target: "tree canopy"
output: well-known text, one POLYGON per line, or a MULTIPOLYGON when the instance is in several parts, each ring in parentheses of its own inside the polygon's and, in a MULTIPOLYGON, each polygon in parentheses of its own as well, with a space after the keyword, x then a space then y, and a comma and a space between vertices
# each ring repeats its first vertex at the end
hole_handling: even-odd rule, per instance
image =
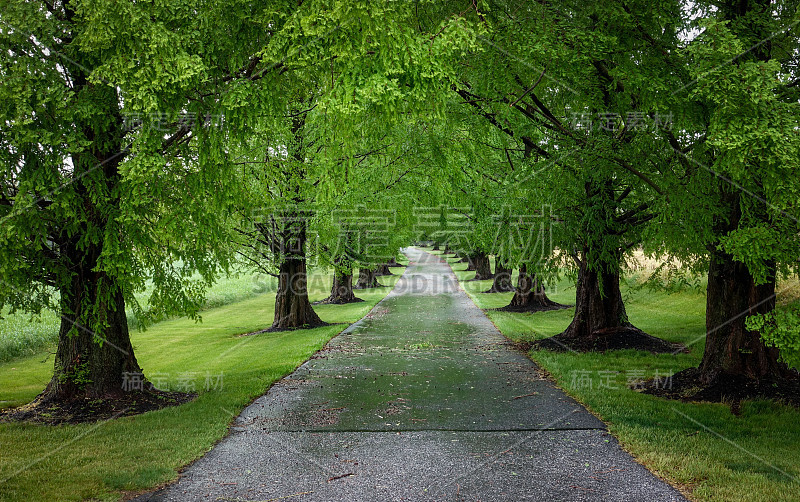
POLYGON ((474 262, 479 277, 509 276, 491 290, 510 289, 510 269, 520 269, 515 309, 539 294, 538 308, 561 307, 544 301, 543 284, 565 273, 576 279, 575 313, 569 328, 540 347, 585 350, 640 346, 668 353, 676 348, 639 330, 626 311, 619 280, 634 249, 679 262, 708 275, 707 338, 703 363, 683 376, 701 387, 735 379, 774 384, 797 377, 800 349, 797 309, 775 310, 775 285, 780 278, 797 273, 800 244, 800 93, 797 0, 548 2, 465 2, 223 1, 112 2, 107 0, 8 1, 0 25, 0 277, 0 306, 33 313, 54 308, 63 318, 54 375, 40 401, 117 396, 123 373, 140 372, 128 334, 126 307, 145 324, 176 315, 200 316, 206 287, 235 263, 246 263, 279 278, 273 330, 322 324, 309 303, 304 289, 308 264, 334 269, 333 301, 351 300, 354 268, 371 275, 413 240, 432 240, 474 262), (153 291, 145 303, 135 298, 149 283, 153 291), (488 270, 489 255, 496 255, 497 270, 488 270))

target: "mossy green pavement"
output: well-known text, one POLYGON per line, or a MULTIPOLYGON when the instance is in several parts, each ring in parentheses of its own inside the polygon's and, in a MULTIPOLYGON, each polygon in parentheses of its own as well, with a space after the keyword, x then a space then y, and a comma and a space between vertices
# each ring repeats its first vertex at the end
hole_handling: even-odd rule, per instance
POLYGON ((324 349, 247 408, 236 421, 230 434, 208 455, 191 466, 178 483, 141 500, 275 500, 290 496, 299 500, 567 500, 683 500, 679 493, 635 462, 605 430, 605 425, 540 375, 534 363, 514 348, 465 294, 446 262, 414 248, 407 250, 411 265, 392 291, 366 318, 330 341, 324 349))

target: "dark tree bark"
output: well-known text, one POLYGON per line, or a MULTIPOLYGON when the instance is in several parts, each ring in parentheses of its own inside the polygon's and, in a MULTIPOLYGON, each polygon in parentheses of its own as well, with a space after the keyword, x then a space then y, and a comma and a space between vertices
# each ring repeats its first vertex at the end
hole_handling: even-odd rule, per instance
POLYGON ((307 295, 306 284, 307 279, 306 272, 306 262, 305 257, 288 257, 281 262, 279 270, 279 281, 275 305, 274 320, 270 330, 280 330, 300 328, 310 328, 325 325, 313 309, 307 295))
POLYGON ((564 332, 553 337, 537 342, 536 347, 553 350, 598 351, 621 349, 632 349, 645 350, 657 353, 669 353, 684 350, 682 346, 670 343, 645 333, 631 324, 628 318, 620 290, 618 266, 611 270, 607 266, 598 271, 589 268, 585 248, 580 257, 575 258, 579 266, 576 288, 576 302, 573 320, 564 332))
POLYGON ((150 390, 136 359, 129 335, 123 291, 106 274, 96 272, 86 262, 78 266, 69 286, 61 290, 62 319, 59 331, 59 340, 56 353, 54 374, 43 393, 37 399, 38 405, 53 402, 63 403, 87 398, 94 399, 113 399, 122 397, 126 391, 126 377, 139 380, 137 386, 129 390, 150 390), (107 325, 97 337, 91 329, 92 324, 101 320, 107 325), (95 299, 104 298, 110 295, 111 301, 96 304, 95 299))
POLYGON ((354 289, 371 289, 369 288, 383 287, 378 281, 374 273, 374 270, 368 268, 360 267, 358 279, 354 289))
POLYGON ((554 302, 547 297, 544 286, 538 279, 535 274, 532 275, 527 273, 527 267, 521 264, 514 296, 513 296, 509 305, 500 310, 506 311, 529 312, 545 311, 567 308, 567 306, 554 302))
POLYGON ((466 271, 477 271, 477 263, 475 257, 477 253, 469 253, 460 261, 468 263, 466 271))
POLYGON ((377 276, 389 276, 394 275, 389 268, 389 264, 380 264, 382 265, 378 265, 374 271, 374 275, 377 276))
POLYGON ((731 380, 738 376, 757 381, 785 376, 788 372, 788 367, 778 361, 778 349, 766 347, 758 333, 747 330, 745 326, 746 317, 750 315, 767 313, 775 309, 775 275, 766 284, 756 285, 747 265, 736 261, 731 256, 718 251, 712 254, 708 275, 706 321, 707 334, 705 350, 699 368, 699 379, 705 385, 721 378, 731 380))
POLYGON ((514 291, 515 289, 512 283, 512 270, 506 267, 504 262, 498 258, 496 258, 495 270, 494 275, 494 280, 491 288, 485 292, 489 293, 506 292, 514 291))
POLYGON ((561 335, 566 338, 592 338, 598 331, 607 332, 613 330, 622 330, 633 327, 628 318, 619 285, 619 272, 599 271, 588 269, 587 261, 584 257, 580 262, 576 287, 576 299, 575 312, 572 322, 561 335))
MULTIPOLYGON (((778 361, 779 351, 764 344, 759 333, 747 330, 745 323, 748 316, 767 313, 775 309, 776 265, 769 263, 768 281, 757 286, 748 266, 722 251, 716 243, 709 246, 710 257, 707 288, 706 325, 706 344, 702 360, 698 368, 691 368, 675 375, 680 388, 703 386, 708 399, 718 400, 730 394, 742 397, 779 395, 787 382, 791 380, 795 386, 799 378, 797 372, 778 361)), ((742 216, 739 191, 726 190, 720 199, 728 213, 714 222, 714 230, 717 235, 725 235, 739 227, 742 216)), ((768 217, 765 207, 759 216, 766 221, 768 217)))
POLYGON ((402 267, 405 266, 401 264, 396 261, 396 257, 391 257, 387 264, 390 267, 402 267))
POLYGON ((344 270, 337 269, 334 273, 333 281, 330 296, 319 303, 336 304, 342 304, 358 302, 362 302, 363 300, 355 296, 353 289, 353 280, 352 269, 344 270))
POLYGON ((669 386, 660 385, 657 380, 645 383, 645 392, 672 398, 711 401, 731 401, 731 412, 736 413, 741 399, 764 398, 775 398, 800 406, 800 374, 778 360, 779 350, 764 345, 759 333, 750 331, 746 327, 746 319, 749 315, 769 313, 775 306, 775 284, 774 273, 765 284, 756 285, 753 277, 745 264, 734 260, 732 256, 716 249, 711 252, 708 277, 706 319, 706 345, 699 367, 682 370, 671 377, 669 386))
POLYGON ((438 251, 439 249, 439 243, 437 242, 435 242, 433 246, 433 251, 438 251))
POLYGON ((477 252, 472 257, 475 267, 476 274, 473 280, 485 280, 492 279, 493 275, 491 269, 490 259, 488 255, 482 252, 477 252))

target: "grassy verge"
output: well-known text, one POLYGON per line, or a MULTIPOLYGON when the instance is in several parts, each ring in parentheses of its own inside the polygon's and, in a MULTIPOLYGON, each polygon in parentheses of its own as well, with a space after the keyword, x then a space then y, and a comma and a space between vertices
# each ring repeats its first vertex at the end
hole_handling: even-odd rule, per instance
MULTIPOLYGON (((0 363, 20 357, 33 355, 55 346, 57 339, 60 322, 59 316, 51 311, 43 311, 40 316, 34 317, 21 313, 9 314, 6 308, 0 321, 0 363)), ((260 291, 274 291, 276 286, 274 278, 266 278, 248 273, 241 273, 227 277, 223 277, 206 292, 207 308, 217 307, 255 296, 260 291)), ((145 291, 136 295, 139 302, 145 302, 151 291, 145 291)), ((128 318, 130 329, 135 329, 138 323, 129 311, 128 318)))
MULTIPOLYGON (((88 425, 46 426, 0 423, 0 500, 116 500, 122 491, 148 489, 176 478, 178 469, 203 455, 225 434, 229 423, 251 400, 260 395, 275 381, 292 371, 349 324, 362 317, 391 290, 387 287, 357 292, 365 302, 346 305, 324 305, 314 307, 322 319, 335 325, 308 330, 260 334, 246 337, 235 336, 268 327, 272 320, 274 296, 271 292, 205 311, 202 324, 180 318, 163 322, 142 333, 132 333, 136 355, 147 376, 161 387, 177 390, 195 389, 200 395, 196 400, 183 406, 88 425)), ((0 364, 0 407, 16 406, 31 400, 42 390, 51 375, 53 360, 46 352, 0 364)), ((327 297, 331 279, 309 280, 311 301, 327 297)), ((404 269, 394 268, 395 276, 381 277, 382 284, 392 286, 404 269)))
MULTIPOLYGON (((667 386, 667 376, 676 371, 698 364, 704 348, 704 294, 691 290, 671 294, 623 287, 630 319, 638 327, 655 336, 689 345, 691 354, 657 355, 636 351, 621 351, 604 354, 580 354, 531 351, 529 356, 554 377, 558 385, 604 420, 623 446, 652 471, 679 486, 694 500, 733 501, 798 500, 800 484, 800 411, 770 402, 758 401, 743 403, 740 416, 733 415, 728 406, 721 404, 674 402, 645 395, 630 389, 627 384, 642 378, 660 377, 667 386)), ((531 314, 487 311, 487 315, 508 338, 517 341, 530 341, 558 334, 569 324, 574 309, 531 314)), ((484 310, 507 305, 512 293, 482 294, 491 281, 461 282, 476 304, 484 310)), ((574 305, 574 286, 563 280, 548 293, 552 300, 565 304, 574 305)), ((475 273, 463 271, 467 266, 448 258, 460 281, 470 279, 475 273)))

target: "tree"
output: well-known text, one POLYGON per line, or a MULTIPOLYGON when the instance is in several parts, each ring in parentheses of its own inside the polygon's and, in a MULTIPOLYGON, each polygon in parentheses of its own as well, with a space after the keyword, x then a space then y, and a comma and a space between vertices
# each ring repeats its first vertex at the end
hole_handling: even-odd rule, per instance
POLYGON ((377 117, 389 123, 441 91, 442 85, 434 75, 445 70, 451 52, 461 50, 461 45, 470 38, 470 29, 457 16, 440 24, 434 41, 428 33, 418 33, 414 20, 415 12, 404 5, 364 5, 339 2, 332 8, 314 3, 297 6, 297 14, 290 18, 283 29, 267 40, 266 46, 253 61, 252 74, 259 75, 267 71, 269 78, 261 77, 252 85, 236 87, 241 102, 258 104, 260 115, 246 114, 237 122, 243 163, 251 166, 242 177, 242 183, 251 187, 252 200, 244 200, 241 210, 246 220, 254 204, 268 213, 280 212, 273 220, 291 222, 277 227, 245 221, 241 233, 251 262, 265 260, 278 269, 279 283, 272 329, 312 327, 321 323, 308 301, 306 289, 307 232, 310 222, 326 209, 336 206, 335 200, 359 181, 360 162, 370 156, 370 151, 359 150, 365 143, 376 147, 386 128, 377 117), (265 104, 263 96, 273 96, 273 101, 265 104), (266 253, 259 240, 268 244, 266 253))
MULTIPOLYGON (((266 134, 270 125, 282 124, 284 161, 301 171, 308 154, 306 110, 296 106, 309 96, 324 95, 320 107, 330 114, 397 113, 437 92, 450 55, 469 45, 472 29, 458 15, 439 25, 435 36, 417 32, 412 10, 400 5, 352 5, 346 2, 270 2, 262 5, 223 1, 197 9, 173 1, 156 4, 74 0, 62 2, 11 2, 4 6, 2 28, 0 134, 2 165, 0 252, 0 305, 35 313, 54 307, 62 316, 54 375, 38 404, 76 399, 121 397, 125 373, 141 374, 130 340, 125 313, 126 304, 145 323, 173 315, 197 316, 203 304, 203 289, 228 265, 234 204, 252 187, 242 179, 241 166, 250 159, 243 151, 254 131, 266 134), (149 278, 155 290, 146 305, 138 305, 133 294, 143 290, 149 278), (302 78, 323 67, 325 77, 304 82, 302 78), (201 281, 190 279, 198 271, 201 281)), ((287 278, 281 285, 276 309, 307 323, 291 301, 303 287, 304 210, 295 196, 275 194, 291 202, 274 219, 280 241, 268 243, 281 256, 280 275, 287 278)), ((299 191, 302 176, 289 176, 299 191)))
POLYGON ((797 205, 800 142, 798 136, 796 2, 767 2, 751 1, 696 5, 702 33, 689 44, 686 52, 689 74, 679 96, 696 111, 687 115, 682 131, 670 138, 678 180, 671 212, 663 219, 662 234, 670 250, 682 256, 698 254, 707 260, 708 274, 705 351, 700 365, 675 375, 675 392, 682 395, 700 395, 717 400, 729 395, 744 397, 751 395, 781 395, 788 380, 797 381, 798 375, 786 365, 797 346, 797 337, 786 330, 776 339, 775 286, 778 275, 796 269, 799 246, 797 205), (779 349, 787 351, 782 359, 779 349))
MULTIPOLYGON (((620 343, 634 345, 641 339, 651 348, 655 342, 631 324, 618 288, 625 252, 642 243, 642 232, 654 217, 652 198, 657 189, 640 167, 646 160, 659 157, 659 146, 635 124, 636 117, 651 120, 661 103, 657 100, 661 83, 670 79, 669 66, 645 64, 675 41, 677 33, 669 28, 650 37, 650 27, 673 27, 676 4, 665 3, 647 11, 642 4, 612 4, 533 4, 524 10, 494 9, 484 15, 497 28, 487 40, 486 54, 472 54, 454 88, 466 107, 513 141, 531 167, 527 182, 539 200, 550 204, 563 223, 557 245, 563 265, 571 267, 578 276, 574 320, 558 338, 559 343, 581 349, 607 345, 608 338, 628 339, 620 343), (640 83, 648 82, 652 89, 643 88, 640 83)), ((659 350, 673 350, 665 342, 659 350)))
MULTIPOLYGON (((202 290, 226 265, 220 229, 225 226, 225 194, 232 190, 228 171, 215 150, 221 132, 209 118, 220 111, 200 100, 188 103, 184 97, 223 75, 226 69, 208 62, 232 48, 227 38, 198 49, 195 37, 218 40, 217 28, 205 21, 217 12, 174 11, 167 5, 153 6, 69 1, 54 4, 46 2, 11 2, 4 6, 0 71, 4 84, 0 90, 0 155, 2 159, 0 250, 0 305, 35 313, 50 307, 62 316, 52 380, 36 401, 37 408, 84 399, 124 398, 125 374, 143 375, 131 345, 125 309, 128 305, 143 324, 179 313, 196 317, 204 302, 202 290), (138 304, 133 294, 143 290, 148 277, 155 288, 146 305, 138 304), (197 270, 202 280, 190 279, 197 270)), ((247 41, 247 28, 239 24, 239 14, 228 14, 228 31, 247 41)))

